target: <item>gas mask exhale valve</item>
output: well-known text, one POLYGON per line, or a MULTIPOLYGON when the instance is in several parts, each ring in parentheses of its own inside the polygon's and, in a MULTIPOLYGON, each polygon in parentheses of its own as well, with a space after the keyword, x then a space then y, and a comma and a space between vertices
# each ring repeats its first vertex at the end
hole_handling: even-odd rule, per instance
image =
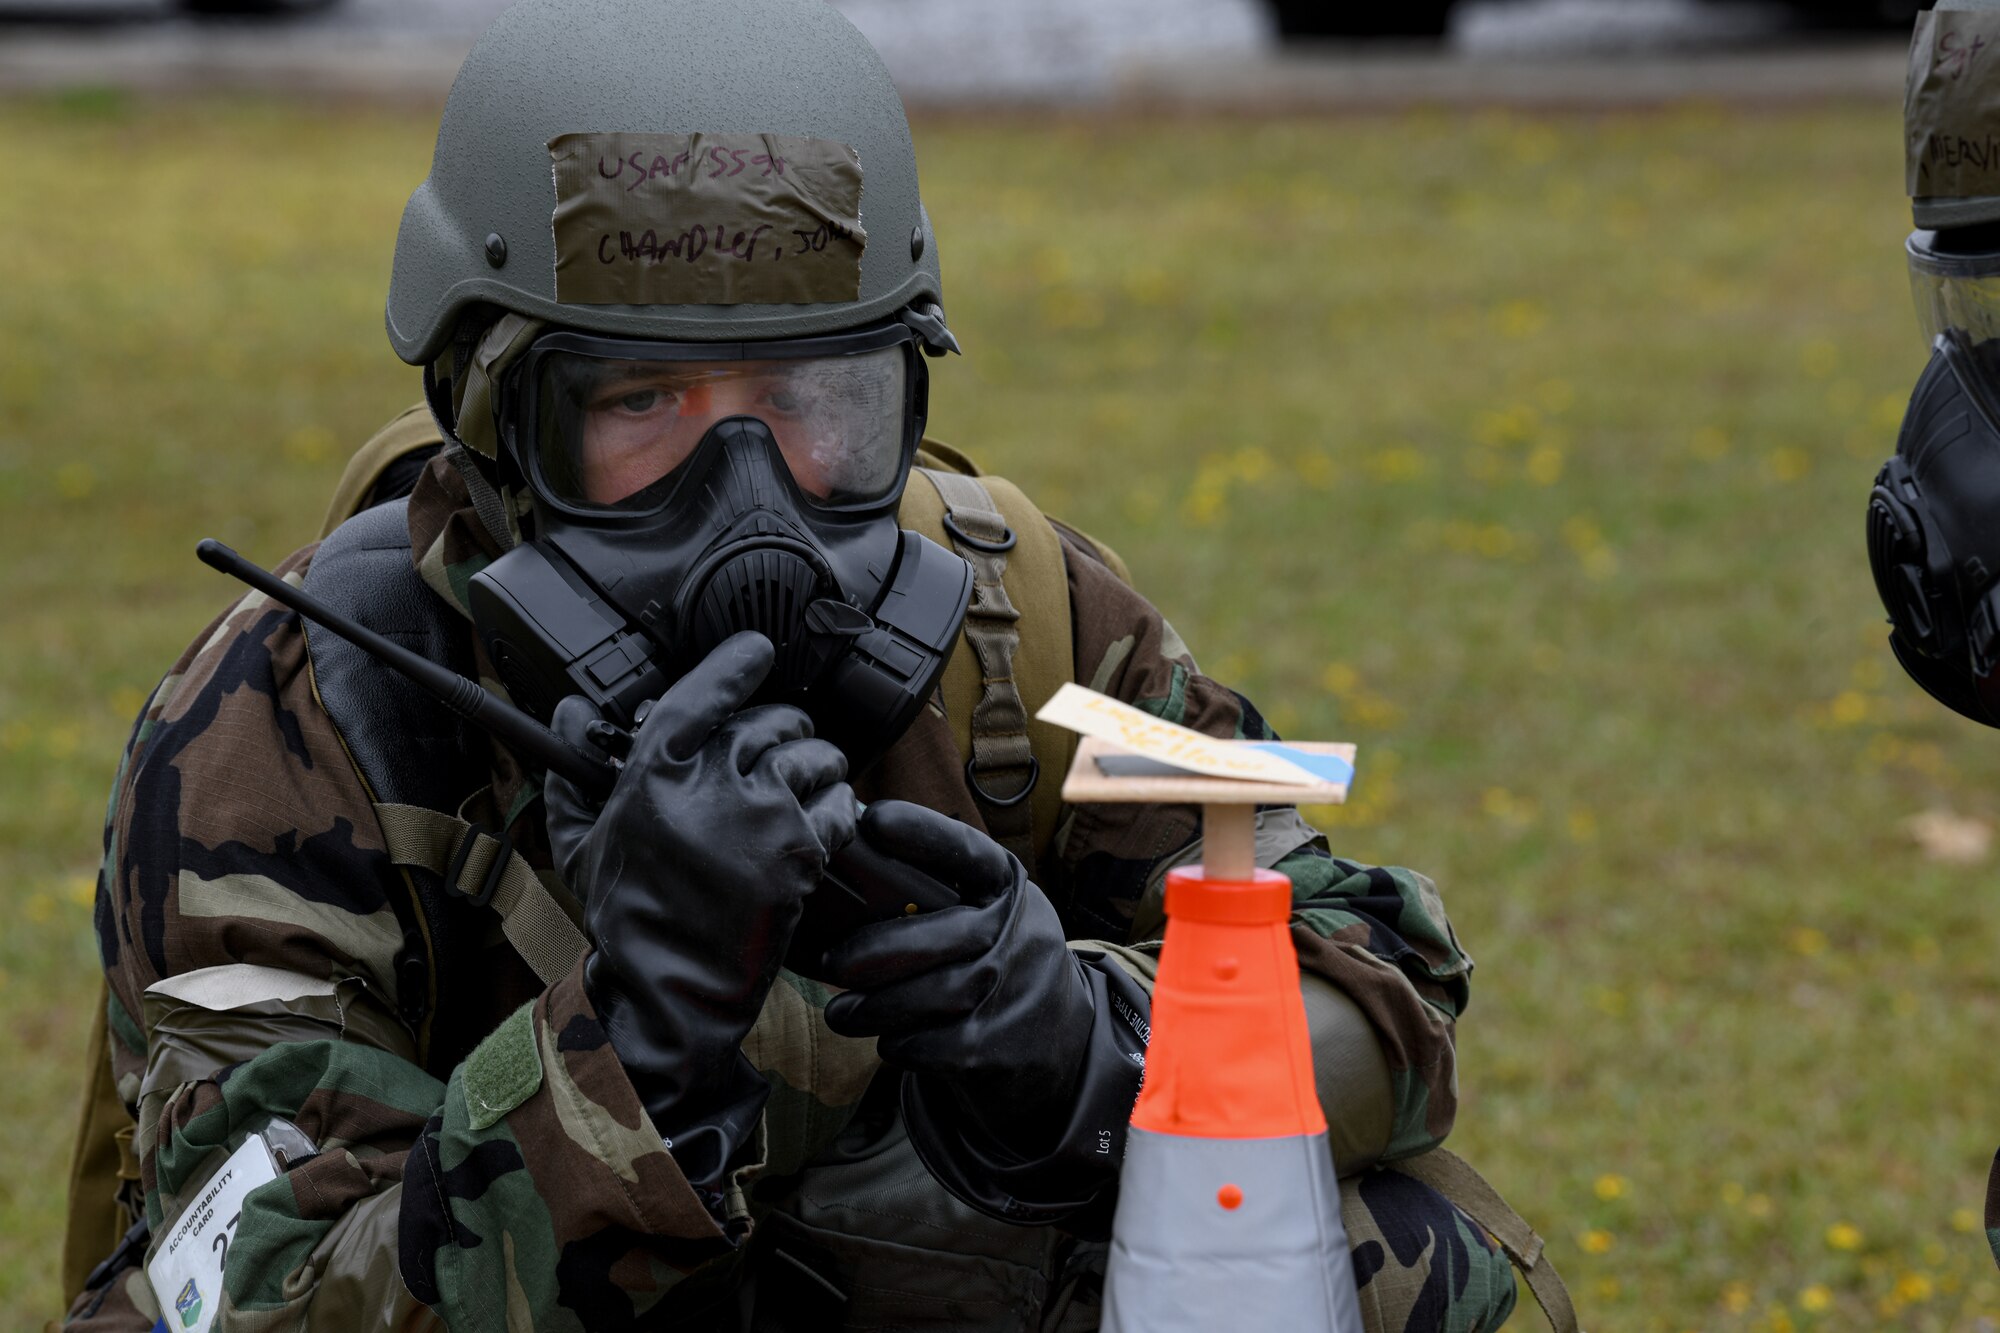
POLYGON ((470 580, 470 603, 475 624, 502 682, 519 705, 544 721, 567 694, 582 693, 619 725, 630 725, 635 709, 731 635, 752 629, 770 639, 779 656, 766 687, 768 697, 795 702, 812 717, 818 734, 839 744, 857 772, 902 735, 934 688, 950 654, 972 594, 972 568, 955 554, 895 524, 900 485, 860 506, 827 507, 801 488, 785 450, 766 421, 742 414, 716 423, 670 473, 594 513, 550 504, 538 505, 536 534, 470 580))

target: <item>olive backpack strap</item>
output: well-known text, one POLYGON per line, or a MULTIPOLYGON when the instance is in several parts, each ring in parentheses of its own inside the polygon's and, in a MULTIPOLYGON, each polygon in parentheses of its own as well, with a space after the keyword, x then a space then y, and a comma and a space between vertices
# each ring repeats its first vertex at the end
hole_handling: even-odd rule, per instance
POLYGON ((978 476, 965 457, 926 440, 917 473, 927 482, 907 487, 899 522, 952 548, 974 567, 975 587, 960 646, 948 663, 939 694, 961 752, 969 756, 965 778, 990 832, 1034 873, 1038 853, 1053 833, 1060 806, 1060 785, 1074 748, 1074 737, 1060 728, 1035 720, 1034 714, 1074 672, 1067 575, 1060 541, 1052 525, 1018 488, 1000 478, 978 476))
POLYGON ((87 1053, 87 1070, 70 1164, 67 1211, 60 1271, 63 1296, 70 1299, 85 1289, 94 1267, 104 1268, 107 1257, 118 1251, 134 1220, 126 1197, 136 1198, 139 1167, 133 1144, 133 1123, 116 1088, 111 1071, 107 1014, 109 998, 108 985, 101 979, 87 1053))
POLYGON ((589 946, 580 924, 580 908, 559 880, 543 880, 514 849, 506 832, 425 806, 379 803, 374 806, 391 861, 401 867, 422 869, 439 878, 447 892, 500 914, 504 936, 546 986, 559 981, 589 946))
POLYGON ((1405 1174, 1437 1191, 1496 1240, 1520 1272, 1555 1333, 1578 1333, 1578 1321, 1566 1286, 1545 1252, 1543 1240, 1479 1173, 1459 1156, 1439 1147, 1419 1155, 1385 1164, 1386 1168, 1405 1174))

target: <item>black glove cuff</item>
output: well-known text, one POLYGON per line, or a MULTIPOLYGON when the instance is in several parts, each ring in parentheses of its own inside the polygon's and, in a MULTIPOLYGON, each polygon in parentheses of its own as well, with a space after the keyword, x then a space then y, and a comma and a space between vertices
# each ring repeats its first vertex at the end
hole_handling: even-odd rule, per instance
POLYGON ((685 1032, 673 1032, 657 1020, 648 1025, 638 1008, 619 988, 615 971, 597 965, 603 955, 594 953, 585 966, 584 988, 641 1103, 685 1177, 699 1190, 718 1191, 726 1172, 752 1138, 771 1089, 735 1044, 726 1053, 690 1046, 685 1032))
POLYGON ((965 1096, 940 1074, 906 1073, 902 1086, 902 1108, 911 1144, 934 1178, 963 1203, 1002 1220, 1030 1226, 1064 1221, 1067 1229, 1086 1236, 1107 1234, 1131 1112, 1143 1075, 1150 1006, 1147 990, 1100 953, 1078 953, 1076 960, 1090 998, 1091 1029, 1067 1105, 1043 1108, 1042 1113, 1010 1114, 994 1126, 970 1108, 984 1099, 965 1096))

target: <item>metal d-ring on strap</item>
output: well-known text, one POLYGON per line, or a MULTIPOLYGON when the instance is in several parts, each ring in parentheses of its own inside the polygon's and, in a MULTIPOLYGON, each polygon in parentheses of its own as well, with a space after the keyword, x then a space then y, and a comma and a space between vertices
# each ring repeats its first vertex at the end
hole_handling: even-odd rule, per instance
POLYGON ((1012 550, 1017 543, 1017 535, 1003 523, 1001 537, 994 541, 987 541, 967 533, 956 523, 952 511, 948 508, 943 518, 943 526, 957 544, 969 547, 979 552, 999 555, 1012 550))
POLYGON ((965 775, 968 786, 982 803, 1001 809, 1008 809, 1019 805, 1031 796, 1040 776, 1040 762, 1030 755, 1030 776, 1017 793, 1008 797, 998 797, 988 792, 980 783, 972 760, 968 760, 965 769, 965 775))
POLYGON ((1018 541, 986 487, 973 476, 933 469, 918 469, 938 491, 945 508, 943 525, 957 553, 974 567, 974 591, 963 633, 975 652, 983 685, 971 717, 971 751, 965 777, 991 835, 1025 864, 1034 865, 1033 809, 1028 800, 1041 774, 1027 735, 1027 714, 1014 674, 1020 614, 1005 589, 1006 554, 1018 541))

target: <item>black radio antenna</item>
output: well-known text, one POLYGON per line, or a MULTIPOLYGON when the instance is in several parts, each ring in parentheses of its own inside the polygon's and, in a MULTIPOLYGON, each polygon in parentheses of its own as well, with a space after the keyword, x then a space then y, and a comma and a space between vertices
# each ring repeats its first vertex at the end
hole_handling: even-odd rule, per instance
POLYGON ((433 695, 454 713, 487 731, 521 756, 565 778, 595 800, 608 796, 617 775, 609 761, 593 758, 526 713, 466 677, 390 641, 246 559, 226 545, 211 538, 200 541, 196 553, 204 563, 239 580, 349 640, 433 695))

